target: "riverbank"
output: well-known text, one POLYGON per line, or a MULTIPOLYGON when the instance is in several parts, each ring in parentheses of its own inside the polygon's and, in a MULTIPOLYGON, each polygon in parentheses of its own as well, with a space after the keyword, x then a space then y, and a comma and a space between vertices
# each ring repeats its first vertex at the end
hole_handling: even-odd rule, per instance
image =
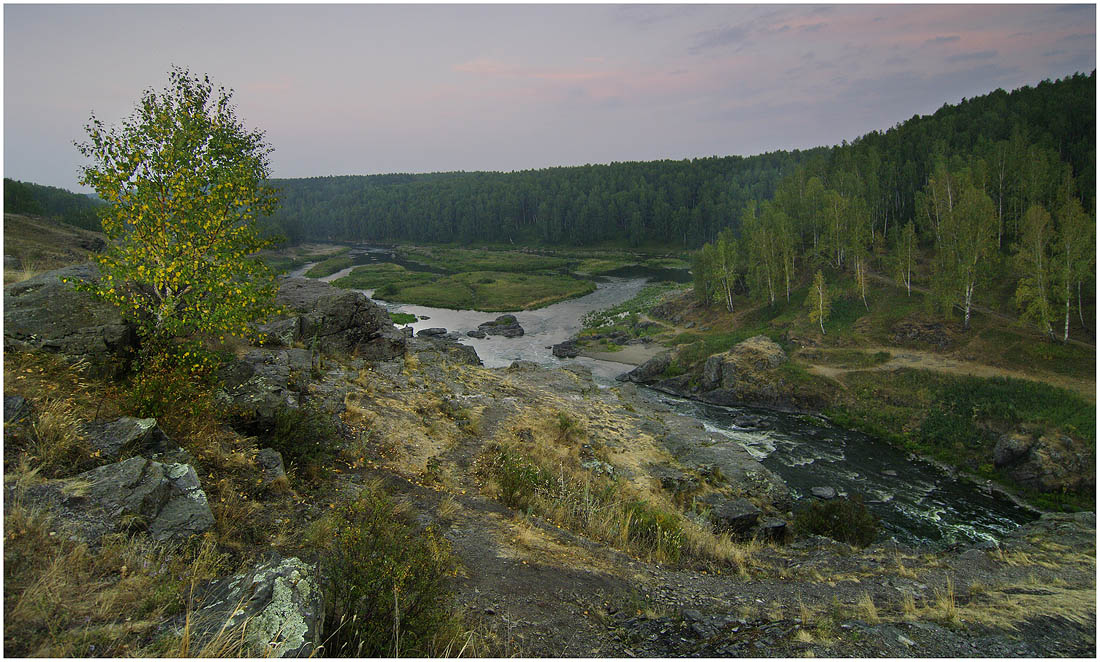
MULTIPOLYGON (((912 301, 904 301, 893 311, 842 302, 843 316, 833 319, 826 335, 807 322, 800 307, 792 303, 741 309, 735 314, 698 305, 688 293, 675 293, 638 305, 624 305, 624 312, 604 315, 573 341, 581 353, 597 352, 610 337, 618 344, 641 342, 667 350, 667 357, 650 348, 655 358, 635 369, 633 380, 674 394, 716 404, 760 406, 825 414, 837 425, 855 429, 973 477, 980 484, 992 481, 1040 509, 1092 509, 1095 505, 1095 377, 1092 351, 1082 346, 1055 346, 1027 339, 1025 330, 1003 327, 999 318, 976 318, 969 333, 924 317, 912 301), (734 348, 756 336, 775 344, 762 358, 736 359, 734 348)), ((891 297, 890 291, 879 291, 875 297, 891 297)))

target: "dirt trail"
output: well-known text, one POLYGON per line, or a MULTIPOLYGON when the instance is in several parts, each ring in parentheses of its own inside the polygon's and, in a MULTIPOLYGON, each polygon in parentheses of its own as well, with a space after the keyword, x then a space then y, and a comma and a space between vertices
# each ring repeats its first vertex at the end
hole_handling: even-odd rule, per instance
MULTIPOLYGON (((849 367, 821 364, 803 358, 810 372, 830 378, 843 384, 842 376, 852 372, 867 371, 890 371, 901 368, 912 368, 944 373, 986 378, 991 377, 1002 377, 1035 381, 1071 390, 1085 397, 1091 402, 1096 403, 1096 386, 1094 381, 1073 378, 1062 375, 1016 371, 980 363, 952 358, 926 351, 885 347, 860 347, 869 355, 884 351, 892 357, 885 362, 872 366, 849 367)), ((830 349, 816 349, 815 351, 828 353, 830 349)))

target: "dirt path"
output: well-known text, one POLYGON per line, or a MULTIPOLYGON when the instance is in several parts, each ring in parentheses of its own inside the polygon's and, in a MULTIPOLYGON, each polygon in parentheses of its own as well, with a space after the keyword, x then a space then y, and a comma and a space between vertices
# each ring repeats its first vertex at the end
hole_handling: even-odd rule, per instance
MULTIPOLYGON (((1002 377, 1035 381, 1071 390, 1085 397, 1091 402, 1096 403, 1096 386, 1094 381, 1072 378, 1066 376, 1046 373, 1039 375, 1034 373, 1011 370, 985 364, 951 358, 930 352, 912 349, 902 349, 887 347, 861 347, 860 349, 869 355, 881 352, 890 353, 891 359, 873 366, 847 367, 815 363, 804 359, 810 372, 830 378, 843 384, 842 376, 852 372, 867 371, 890 371, 902 368, 922 369, 937 372, 986 378, 993 377, 1002 377)), ((829 352, 829 349, 817 349, 818 352, 829 352)))

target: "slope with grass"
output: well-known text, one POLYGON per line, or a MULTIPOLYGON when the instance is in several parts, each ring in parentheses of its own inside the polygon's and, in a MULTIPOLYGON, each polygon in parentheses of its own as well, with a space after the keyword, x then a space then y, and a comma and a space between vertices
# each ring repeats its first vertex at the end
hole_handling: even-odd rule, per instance
POLYGON ((64 224, 48 218, 18 214, 4 213, 4 285, 25 280, 39 273, 87 260, 104 246, 105 238, 103 234, 64 224))

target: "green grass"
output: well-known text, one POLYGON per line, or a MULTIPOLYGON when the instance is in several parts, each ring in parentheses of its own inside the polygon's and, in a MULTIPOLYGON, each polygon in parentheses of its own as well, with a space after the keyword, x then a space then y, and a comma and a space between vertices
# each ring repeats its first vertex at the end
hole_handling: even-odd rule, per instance
POLYGON ((399 265, 390 263, 358 266, 346 276, 335 280, 331 283, 338 287, 350 289, 367 289, 376 290, 392 286, 395 291, 400 288, 429 283, 437 279, 439 275, 427 273, 410 271, 399 265))
POLYGON ((391 301, 452 309, 471 309, 492 312, 503 312, 536 309, 567 299, 587 294, 595 290, 595 283, 560 274, 479 271, 454 274, 431 282, 406 286, 396 283, 376 291, 374 296, 391 301))
POLYGON ((603 310, 586 313, 580 320, 585 329, 604 332, 621 325, 625 319, 628 326, 633 326, 632 321, 636 321, 638 314, 648 312, 652 307, 660 302, 671 292, 683 288, 682 285, 671 283, 651 283, 646 285, 632 298, 624 302, 603 310))
POLYGON ((416 315, 408 313, 393 312, 389 313, 391 320, 394 324, 403 325, 415 323, 418 319, 416 315))
POLYGON ((401 258, 451 273, 490 271, 514 273, 565 269, 571 262, 564 258, 539 255, 510 250, 467 249, 434 247, 406 247, 399 250, 401 258))
MULTIPOLYGON (((843 403, 826 409, 825 414, 839 426, 857 429, 906 449, 934 457, 938 460, 1011 485, 1010 478, 991 467, 993 450, 999 435, 1021 426, 1061 431, 1095 448, 1095 408, 1081 397, 1066 390, 1027 380, 958 376, 911 369, 891 371, 850 373, 846 378, 849 388, 843 403)), ((1091 495, 1071 496, 1067 499, 1091 507, 1091 495)))
POLYGON ((315 278, 319 278, 327 276, 349 267, 353 264, 352 257, 345 255, 340 255, 328 258, 316 264, 305 273, 305 277, 315 278))

